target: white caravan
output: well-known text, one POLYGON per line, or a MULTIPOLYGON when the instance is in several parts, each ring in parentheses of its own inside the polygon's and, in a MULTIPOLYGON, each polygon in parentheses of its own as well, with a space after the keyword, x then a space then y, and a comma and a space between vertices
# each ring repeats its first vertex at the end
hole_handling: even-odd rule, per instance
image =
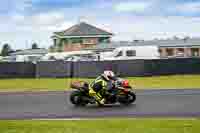
POLYGON ((39 61, 39 59, 44 55, 38 54, 34 54, 30 55, 16 55, 16 62, 30 62, 37 63, 35 62, 39 61))
POLYGON ((101 60, 125 60, 142 59, 159 59, 160 55, 159 53, 159 49, 158 46, 129 46, 125 47, 119 47, 113 50, 112 54, 111 54, 108 56, 103 56, 102 55, 101 60))
POLYGON ((58 60, 65 60, 69 57, 77 55, 82 55, 93 54, 93 52, 89 51, 72 51, 70 52, 58 52, 48 53, 44 56, 41 58, 41 61, 58 60))
POLYGON ((43 56, 39 54, 34 54, 32 55, 15 55, 3 57, 2 61, 5 62, 36 62, 43 56))

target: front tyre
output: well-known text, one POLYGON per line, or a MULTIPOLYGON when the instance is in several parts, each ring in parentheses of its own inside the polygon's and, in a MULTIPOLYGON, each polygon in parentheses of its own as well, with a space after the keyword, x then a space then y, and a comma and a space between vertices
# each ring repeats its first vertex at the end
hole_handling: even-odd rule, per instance
POLYGON ((82 99, 82 95, 80 91, 73 91, 70 96, 70 102, 75 105, 78 106, 85 106, 87 103, 82 99))
POLYGON ((125 95, 121 96, 120 95, 119 102, 119 103, 124 105, 128 105, 132 103, 136 100, 136 96, 135 93, 130 91, 130 92, 125 95))
POLYGON ((134 102, 135 102, 136 98, 136 96, 134 92, 130 91, 128 95, 129 99, 128 97, 128 103, 130 104, 134 102))

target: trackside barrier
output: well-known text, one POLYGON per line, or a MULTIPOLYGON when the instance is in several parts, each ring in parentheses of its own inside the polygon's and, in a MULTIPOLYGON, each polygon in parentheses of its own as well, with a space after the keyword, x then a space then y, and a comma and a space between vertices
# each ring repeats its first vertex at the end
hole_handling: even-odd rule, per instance
POLYGON ((40 78, 41 77, 48 77, 55 78, 66 77, 70 77, 71 73, 71 62, 57 61, 49 61, 47 62, 38 62, 36 66, 36 77, 40 78))
POLYGON ((31 78, 35 77, 39 78, 48 77, 56 78, 67 77, 79 77, 92 78, 97 76, 105 70, 111 70, 118 74, 122 77, 143 76, 167 75, 178 74, 200 74, 200 58, 181 58, 177 59, 167 59, 145 60, 134 60, 106 61, 78 62, 51 61, 45 62, 38 62, 37 64, 21 62, 11 63, 0 63, 0 78, 16 78, 31 77, 31 78))
POLYGON ((20 62, 11 63, 11 62, 9 63, 5 62, 1 62, 0 65, 0 78, 31 78, 35 77, 36 65, 32 63, 20 62))

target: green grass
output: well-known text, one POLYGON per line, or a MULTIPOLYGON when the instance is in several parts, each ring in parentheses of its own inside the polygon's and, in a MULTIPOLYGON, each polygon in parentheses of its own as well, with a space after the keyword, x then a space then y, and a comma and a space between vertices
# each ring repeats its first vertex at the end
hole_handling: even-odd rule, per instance
POLYGON ((72 121, 43 121, 39 120, 27 121, 0 121, 0 133, 104 133, 137 133, 199 133, 200 129, 199 122, 200 124, 200 120, 191 120, 187 119, 179 120, 155 119, 110 119, 108 120, 94 120, 72 121))
MULTIPOLYGON (((167 76, 147 77, 135 77, 127 78, 134 87, 138 89, 167 89, 174 88, 178 89, 187 88, 200 88, 200 75, 175 75, 173 76, 167 76)), ((0 82, 0 91, 39 91, 44 90, 53 91, 62 90, 66 90, 70 88, 69 86, 72 81, 81 80, 88 81, 92 81, 92 79, 72 79, 68 78, 58 79, 54 78, 50 79, 51 78, 47 79, 1 79, 0 82)))
POLYGON ((151 88, 158 89, 171 89, 169 88, 176 89, 181 89, 194 88, 200 89, 200 75, 176 75, 172 76, 167 76, 149 77, 145 77, 127 78, 129 79, 131 84, 136 86, 136 88, 141 89, 153 89, 151 88))

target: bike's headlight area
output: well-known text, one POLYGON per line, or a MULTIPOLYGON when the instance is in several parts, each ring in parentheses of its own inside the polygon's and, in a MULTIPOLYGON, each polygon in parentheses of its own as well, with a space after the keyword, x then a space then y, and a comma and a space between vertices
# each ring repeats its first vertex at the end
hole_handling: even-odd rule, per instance
POLYGON ((122 86, 125 87, 129 87, 130 85, 129 86, 129 81, 128 80, 125 80, 122 82, 122 86))

